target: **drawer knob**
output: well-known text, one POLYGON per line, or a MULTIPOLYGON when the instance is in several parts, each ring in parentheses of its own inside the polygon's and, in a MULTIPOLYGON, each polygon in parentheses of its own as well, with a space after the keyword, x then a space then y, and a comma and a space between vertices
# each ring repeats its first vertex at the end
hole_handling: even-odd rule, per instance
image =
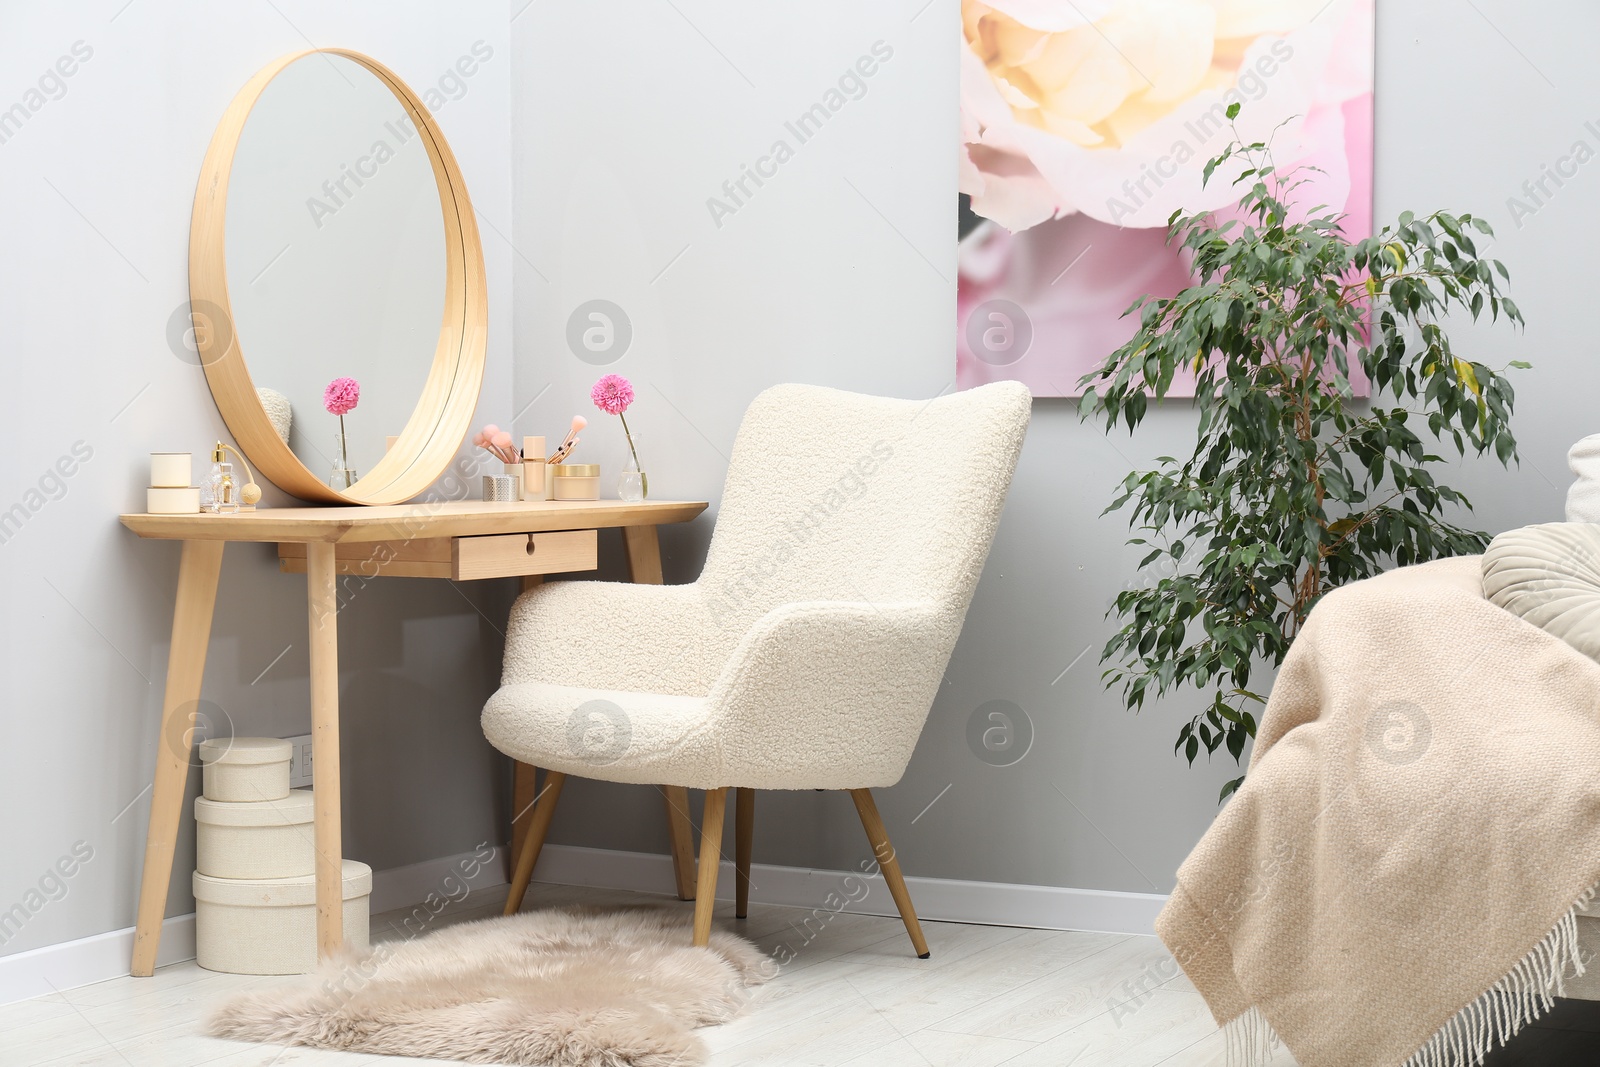
POLYGON ((531 556, 535 553, 536 548, 536 544, 533 533, 528 534, 528 541, 526 547, 526 553, 531 556))

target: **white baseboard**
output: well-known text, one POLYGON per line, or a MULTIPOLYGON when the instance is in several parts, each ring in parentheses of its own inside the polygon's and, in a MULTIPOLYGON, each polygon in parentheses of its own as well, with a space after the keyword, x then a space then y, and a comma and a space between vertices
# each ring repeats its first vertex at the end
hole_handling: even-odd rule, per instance
MULTIPOLYGON (((0 1005, 30 999, 128 974, 134 939, 134 928, 131 927, 0 957, 0 1005)), ((165 919, 156 964, 160 966, 195 958, 194 913, 165 919)))
POLYGON ((370 912, 375 914, 424 902, 433 894, 448 900, 458 898, 463 884, 473 891, 506 884, 506 849, 497 845, 488 859, 480 859, 487 851, 448 856, 374 873, 370 912))
MULTIPOLYGON (((906 881, 919 916, 927 920, 1133 934, 1153 934, 1154 919, 1168 900, 1164 895, 908 876, 906 881)), ((670 856, 602 850, 572 846, 546 845, 534 875, 537 881, 658 893, 672 893, 674 882, 670 856)), ((875 915, 897 915, 881 876, 865 879, 871 888, 857 904, 849 901, 861 891, 849 892, 844 882, 853 872, 753 864, 751 901, 776 905, 823 909, 836 906, 839 898, 847 900, 844 910, 875 915), (827 901, 831 892, 839 895, 832 904, 827 901)), ((718 899, 732 899, 734 893, 733 863, 724 860, 718 884, 718 899)))
MULTIPOLYGON (((0 957, 0 1005, 128 975, 135 929, 130 927, 0 957)), ((461 883, 476 890, 505 884, 503 848, 496 848, 492 858, 480 862, 473 877, 465 875, 480 853, 464 853, 374 873, 370 907, 373 914, 425 901, 431 892, 449 900, 459 895, 461 883)), ((158 966, 194 959, 195 952, 194 913, 165 919, 157 961, 158 966)))
MULTIPOLYGON (((1152 934, 1154 919, 1168 899, 1163 895, 982 882, 911 876, 906 880, 920 917, 926 920, 1134 934, 1152 934)), ((132 927, 0 957, 0 1005, 127 975, 135 931, 132 927)), ((882 877, 867 878, 859 873, 756 864, 751 868, 752 902, 812 909, 841 910, 874 915, 897 915, 882 877), (855 876, 867 884, 865 895, 845 879, 855 876)), ((664 855, 547 844, 535 872, 536 881, 663 894, 674 892, 672 862, 664 855)), ((431 893, 447 899, 459 895, 461 884, 478 891, 504 884, 505 849, 496 848, 491 859, 480 860, 481 852, 444 857, 373 874, 372 914, 426 901, 431 893)), ((164 965, 194 958, 194 914, 166 918, 157 963, 164 965)), ((723 862, 717 893, 718 899, 733 899, 733 864, 723 862)))

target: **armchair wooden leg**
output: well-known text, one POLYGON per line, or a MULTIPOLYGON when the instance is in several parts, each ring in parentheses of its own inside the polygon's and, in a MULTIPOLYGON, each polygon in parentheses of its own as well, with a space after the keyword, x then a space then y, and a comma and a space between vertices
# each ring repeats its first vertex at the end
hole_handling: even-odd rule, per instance
POLYGON ((695 857, 693 839, 694 831, 689 809, 688 788, 679 786, 661 786, 665 804, 676 887, 680 899, 686 901, 695 899, 695 857))
POLYGON ((507 881, 514 875, 528 826, 532 820, 534 807, 538 794, 538 769, 531 765, 514 760, 513 783, 512 824, 507 859, 507 881))
POLYGON ((753 788, 736 788, 736 918, 745 919, 748 914, 750 875, 753 841, 753 825, 755 792, 753 788))
POLYGON ((893 848, 869 789, 854 789, 850 792, 882 873, 905 925, 918 957, 924 959, 929 959, 930 953, 893 848))
POLYGON ((518 859, 516 870, 504 909, 505 916, 515 914, 521 907, 546 836, 566 777, 564 773, 551 770, 546 773, 544 787, 537 800, 518 859))
POLYGON ((696 906, 693 929, 693 945, 700 947, 708 945, 712 925, 721 854, 721 843, 727 794, 727 788, 706 790, 702 822, 702 835, 698 865, 698 882, 695 901, 696 906))

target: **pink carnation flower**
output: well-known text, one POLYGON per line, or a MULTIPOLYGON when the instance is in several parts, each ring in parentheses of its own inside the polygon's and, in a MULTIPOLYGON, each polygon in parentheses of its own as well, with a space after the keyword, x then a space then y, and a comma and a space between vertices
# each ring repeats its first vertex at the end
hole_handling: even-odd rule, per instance
POLYGON ((342 416, 357 406, 360 394, 360 388, 357 381, 348 377, 340 377, 331 381, 325 389, 323 398, 324 406, 328 412, 337 416, 342 416))
POLYGON ((613 415, 622 415, 634 400, 634 391, 627 378, 614 374, 607 374, 597 381, 591 391, 591 398, 599 409, 613 415))

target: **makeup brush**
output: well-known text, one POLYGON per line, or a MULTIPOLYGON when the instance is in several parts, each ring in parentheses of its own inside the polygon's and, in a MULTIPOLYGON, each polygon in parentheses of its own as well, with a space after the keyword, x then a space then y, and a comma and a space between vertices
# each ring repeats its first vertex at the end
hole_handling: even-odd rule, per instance
POLYGON ((495 424, 489 424, 473 436, 472 442, 474 446, 483 448, 501 462, 509 464, 520 462, 521 456, 513 446, 511 436, 508 432, 500 430, 495 424))
POLYGON ((562 443, 550 457, 546 460, 547 464, 559 463, 569 456, 578 443, 577 434, 587 426, 587 419, 580 415, 573 417, 570 429, 562 443))

